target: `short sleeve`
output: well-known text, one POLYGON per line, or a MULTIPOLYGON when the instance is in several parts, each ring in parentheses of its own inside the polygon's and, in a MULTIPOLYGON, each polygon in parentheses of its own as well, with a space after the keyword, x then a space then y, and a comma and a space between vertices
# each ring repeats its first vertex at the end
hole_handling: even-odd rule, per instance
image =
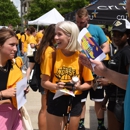
POLYGON ((52 54, 50 53, 47 55, 45 55, 44 60, 41 64, 40 67, 42 75, 43 74, 50 76, 51 74, 51 72, 52 68, 51 70, 52 66, 52 54))
POLYGON ((94 79, 92 73, 92 71, 86 67, 83 67, 83 73, 82 74, 84 81, 92 81, 94 79))
POLYGON ((53 59, 52 61, 53 55, 52 57, 52 52, 54 52, 54 49, 50 47, 48 47, 45 52, 44 54, 46 54, 42 56, 42 61, 40 65, 41 73, 47 75, 49 75, 50 77, 52 69, 52 65, 53 59))

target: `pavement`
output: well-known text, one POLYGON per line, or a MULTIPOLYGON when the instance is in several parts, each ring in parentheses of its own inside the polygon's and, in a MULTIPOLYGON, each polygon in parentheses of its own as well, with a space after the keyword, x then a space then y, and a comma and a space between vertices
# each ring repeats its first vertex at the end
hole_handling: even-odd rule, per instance
MULTIPOLYGON (((38 130, 38 115, 41 105, 41 94, 39 92, 35 92, 30 89, 30 91, 27 95, 27 104, 26 102, 25 106, 30 116, 34 130, 38 130)), ((97 124, 98 126, 96 115, 94 109, 94 102, 89 99, 89 95, 86 101, 86 107, 85 122, 85 126, 86 130, 97 130, 97 124)), ((107 127, 106 111, 105 114, 105 126, 107 127)))

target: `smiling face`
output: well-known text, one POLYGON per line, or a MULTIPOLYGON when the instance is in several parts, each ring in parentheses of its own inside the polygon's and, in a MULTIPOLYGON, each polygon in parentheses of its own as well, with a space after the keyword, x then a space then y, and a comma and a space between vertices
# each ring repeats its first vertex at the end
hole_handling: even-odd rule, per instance
POLYGON ((69 43, 70 39, 70 36, 66 34, 65 33, 63 30, 58 27, 56 27, 55 32, 55 40, 57 44, 57 48, 61 49, 65 49, 69 43))
POLYGON ((15 55, 15 54, 17 51, 17 46, 16 46, 18 43, 18 41, 16 37, 14 37, 16 36, 12 37, 6 40, 4 44, 1 46, 0 47, 0 55, 2 59, 3 57, 5 61, 6 60, 13 59, 15 55))

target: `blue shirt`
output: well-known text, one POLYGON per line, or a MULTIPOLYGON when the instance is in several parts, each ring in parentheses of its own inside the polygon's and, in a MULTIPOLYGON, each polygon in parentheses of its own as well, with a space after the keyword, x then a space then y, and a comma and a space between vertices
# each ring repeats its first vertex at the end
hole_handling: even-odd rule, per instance
POLYGON ((89 24, 88 28, 87 28, 90 33, 98 45, 100 46, 107 41, 107 39, 105 34, 102 29, 98 26, 97 25, 89 24))

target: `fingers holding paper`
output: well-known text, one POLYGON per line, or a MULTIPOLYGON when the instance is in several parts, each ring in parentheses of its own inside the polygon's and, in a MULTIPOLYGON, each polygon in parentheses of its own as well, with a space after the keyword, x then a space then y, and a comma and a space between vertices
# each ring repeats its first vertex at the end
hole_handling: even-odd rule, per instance
POLYGON ((104 72, 108 70, 107 69, 103 63, 102 62, 90 59, 87 58, 87 57, 82 54, 80 54, 79 57, 79 62, 83 65, 90 69, 96 74, 100 76, 104 76, 104 72), (95 65, 93 69, 92 64, 94 64, 95 65))
POLYGON ((2 96, 4 97, 8 97, 6 98, 11 97, 15 97, 16 95, 16 88, 9 88, 7 89, 2 91, 2 96))
POLYGON ((90 58, 88 58, 83 54, 81 53, 79 56, 79 62, 84 66, 85 66, 90 69, 93 70, 92 67, 91 63, 89 59, 90 58))

